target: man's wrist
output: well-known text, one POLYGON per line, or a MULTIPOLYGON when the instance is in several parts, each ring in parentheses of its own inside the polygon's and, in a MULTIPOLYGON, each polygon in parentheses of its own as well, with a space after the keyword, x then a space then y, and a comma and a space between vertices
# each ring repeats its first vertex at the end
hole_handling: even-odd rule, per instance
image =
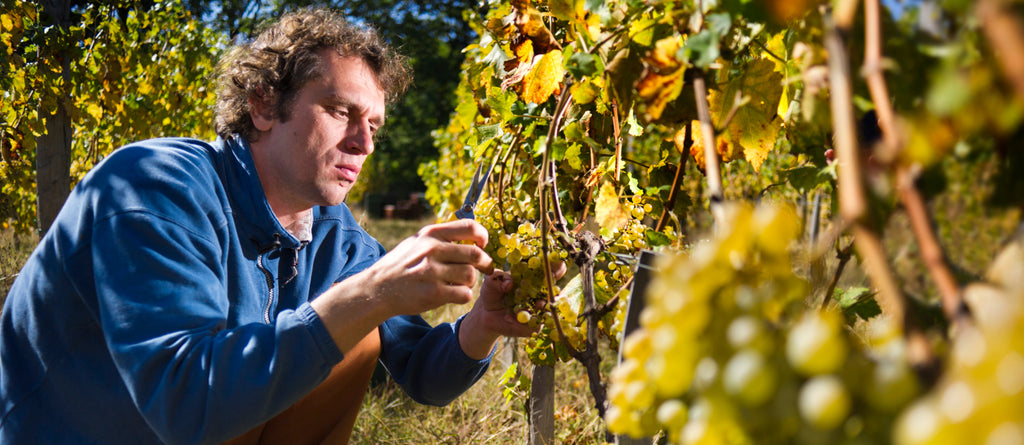
POLYGON ((491 353, 500 335, 485 328, 481 315, 478 311, 472 310, 463 317, 459 324, 459 328, 457 333, 460 346, 465 354, 469 357, 475 360, 481 360, 487 358, 491 353))

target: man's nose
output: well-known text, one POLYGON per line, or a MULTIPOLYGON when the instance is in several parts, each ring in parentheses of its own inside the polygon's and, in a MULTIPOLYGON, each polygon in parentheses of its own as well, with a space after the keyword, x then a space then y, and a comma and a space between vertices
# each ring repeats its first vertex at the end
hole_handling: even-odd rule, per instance
POLYGON ((355 125, 350 125, 346 134, 345 145, 347 149, 368 155, 374 151, 374 146, 373 133, 369 122, 363 121, 355 125))

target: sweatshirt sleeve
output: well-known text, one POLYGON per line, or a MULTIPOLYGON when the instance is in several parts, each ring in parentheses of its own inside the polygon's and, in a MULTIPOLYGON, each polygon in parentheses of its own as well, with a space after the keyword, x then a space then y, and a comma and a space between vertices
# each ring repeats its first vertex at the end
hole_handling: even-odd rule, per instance
POLYGON ((448 404, 474 384, 488 369, 491 356, 476 361, 465 354, 458 341, 458 330, 461 325, 462 317, 454 323, 443 323, 433 328, 419 316, 398 316, 387 320, 380 328, 382 348, 381 360, 388 372, 410 397, 422 404, 441 406, 448 404))
POLYGON ((273 324, 248 324, 226 330, 228 303, 225 272, 218 262, 223 256, 218 243, 190 230, 188 226, 142 211, 129 211, 95 222, 92 242, 104 247, 92 249, 98 314, 110 353, 139 411, 161 439, 168 443, 217 443, 240 434, 295 402, 321 382, 342 357, 323 324, 308 304, 280 313, 273 324))

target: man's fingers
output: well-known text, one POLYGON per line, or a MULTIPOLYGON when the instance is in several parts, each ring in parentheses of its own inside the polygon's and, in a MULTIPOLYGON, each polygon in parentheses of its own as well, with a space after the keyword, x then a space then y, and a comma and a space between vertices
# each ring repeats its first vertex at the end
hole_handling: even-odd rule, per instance
POLYGON ((459 220, 427 226, 420 230, 418 234, 421 236, 429 236, 444 241, 454 242, 465 241, 470 241, 478 247, 483 248, 488 243, 488 234, 485 228, 476 221, 469 219, 461 219, 459 220))
POLYGON ((465 304, 471 301, 473 296, 473 291, 471 287, 462 285, 452 284, 448 284, 444 290, 446 298, 445 299, 446 303, 459 304, 465 304))
POLYGON ((448 284, 461 286, 472 287, 477 283, 477 272, 475 268, 469 265, 461 264, 436 264, 437 273, 441 281, 448 284))
POLYGON ((555 280, 557 280, 563 277, 567 271, 567 267, 564 261, 558 261, 556 265, 554 265, 553 272, 553 276, 555 280))
POLYGON ((464 264, 469 265, 489 276, 494 270, 493 260, 481 248, 471 245, 445 243, 441 243, 433 247, 433 252, 432 259, 440 263, 447 264, 464 264))
POLYGON ((540 327, 532 327, 527 324, 519 323, 515 316, 510 314, 504 314, 504 322, 505 326, 502 330, 502 335, 514 337, 526 337, 537 331, 540 327))
POLYGON ((497 289, 502 293, 507 293, 512 290, 513 284, 510 273, 504 271, 499 269, 497 269, 485 277, 485 281, 490 281, 494 282, 497 289))

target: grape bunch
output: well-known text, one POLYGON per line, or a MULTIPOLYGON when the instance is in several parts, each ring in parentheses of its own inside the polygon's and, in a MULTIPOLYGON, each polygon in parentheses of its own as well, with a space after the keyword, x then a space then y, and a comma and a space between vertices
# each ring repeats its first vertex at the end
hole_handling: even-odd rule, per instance
MULTIPOLYGON (((618 306, 611 314, 600 322, 599 331, 609 339, 613 349, 618 349, 618 344, 625 322, 625 317, 632 276, 634 275, 634 260, 642 250, 650 248, 647 238, 649 228, 644 221, 653 210, 652 204, 645 201, 649 198, 641 192, 634 195, 623 203, 623 207, 630 217, 621 228, 604 229, 600 233, 605 240, 604 260, 595 272, 595 286, 598 296, 598 303, 605 303, 618 295, 618 306)), ((671 226, 661 232, 671 243, 678 238, 671 226)))
POLYGON ((653 436, 662 430, 672 444, 726 443, 847 443, 888 441, 893 416, 917 394, 915 377, 906 364, 901 336, 881 318, 862 337, 854 336, 840 312, 805 307, 808 284, 794 273, 788 248, 800 233, 798 219, 789 208, 730 206, 713 239, 694 246, 689 255, 666 256, 648 290, 640 328, 623 341, 623 362, 612 371, 608 393, 609 405, 605 419, 610 431, 635 437, 653 436))
MULTIPOLYGON (((532 362, 551 366, 557 360, 569 360, 567 345, 580 351, 586 343, 587 322, 583 316, 582 278, 578 274, 562 286, 555 285, 553 290, 556 295, 552 305, 548 303, 540 227, 531 221, 517 202, 502 212, 496 198, 488 197, 479 201, 475 211, 478 221, 488 230, 490 241, 485 250, 497 264, 502 265, 511 273, 515 288, 505 301, 509 312, 515 314, 519 321, 538 328, 538 332, 526 341, 526 348, 532 362), (558 318, 558 326, 555 325, 555 314, 558 318)), ((638 251, 648 247, 646 238, 647 228, 642 219, 652 210, 651 204, 644 202, 644 196, 639 194, 625 201, 624 208, 630 216, 620 228, 602 230, 606 253, 600 254, 595 268, 594 285, 597 304, 603 305, 620 295, 617 306, 598 322, 598 333, 612 341, 612 347, 617 348, 624 321, 629 282, 633 273, 632 264, 622 259, 634 257, 638 251)), ((563 247, 548 234, 548 263, 553 264, 571 261, 563 247)))
POLYGON ((1017 238, 998 256, 989 271, 986 282, 975 283, 965 288, 965 298, 971 307, 975 323, 964 326, 955 334, 947 367, 940 381, 926 394, 916 401, 901 414, 894 432, 894 444, 905 445, 981 443, 987 445, 1024 444, 1024 282, 1020 281, 1024 273, 1024 240, 1017 238))
MULTIPOLYGON (((547 304, 547 289, 540 227, 510 212, 502 216, 495 197, 480 199, 475 210, 478 220, 488 231, 490 241, 485 249, 496 264, 501 265, 511 274, 514 285, 513 291, 506 297, 505 304, 509 312, 515 314, 519 322, 540 328, 538 332, 527 340, 527 351, 532 361, 539 364, 553 364, 557 353, 556 344, 551 340, 553 319, 547 304)), ((568 253, 548 235, 548 263, 553 267, 567 258, 568 253)), ((558 295, 562 288, 553 283, 553 291, 558 295)), ((571 323, 563 322, 564 327, 571 323)))

